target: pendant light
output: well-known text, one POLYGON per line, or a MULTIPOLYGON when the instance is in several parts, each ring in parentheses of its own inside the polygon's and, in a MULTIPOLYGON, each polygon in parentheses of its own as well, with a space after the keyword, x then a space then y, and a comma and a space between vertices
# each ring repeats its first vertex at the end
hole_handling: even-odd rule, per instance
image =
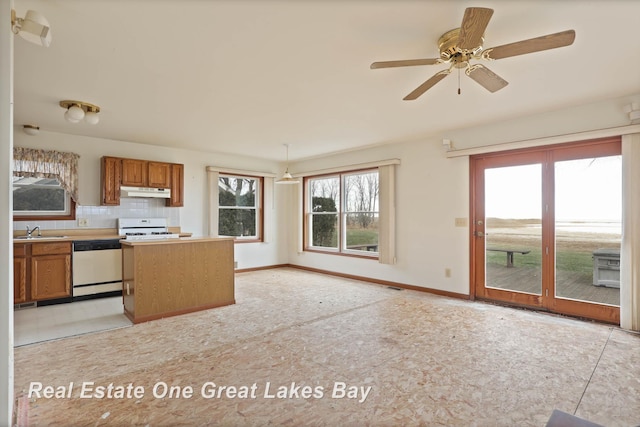
POLYGON ((286 168, 285 172, 282 177, 282 178, 276 181, 276 184, 296 184, 300 181, 292 177, 288 170, 289 164, 289 159, 288 154, 289 144, 283 144, 286 148, 286 168))

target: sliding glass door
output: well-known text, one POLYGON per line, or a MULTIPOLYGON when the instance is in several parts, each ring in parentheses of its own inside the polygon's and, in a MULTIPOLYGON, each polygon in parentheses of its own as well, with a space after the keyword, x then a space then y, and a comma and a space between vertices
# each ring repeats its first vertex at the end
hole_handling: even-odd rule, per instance
POLYGON ((610 139, 472 157, 471 161, 472 173, 472 269, 473 291, 476 297, 617 323, 619 318, 619 260, 621 236, 621 162, 619 139, 610 139))

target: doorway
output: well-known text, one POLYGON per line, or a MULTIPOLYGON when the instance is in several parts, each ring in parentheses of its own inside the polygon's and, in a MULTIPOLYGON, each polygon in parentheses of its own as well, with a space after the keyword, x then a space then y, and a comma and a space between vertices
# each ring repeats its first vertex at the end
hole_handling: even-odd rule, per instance
POLYGON ((619 324, 619 278, 622 206, 621 195, 622 188, 621 151, 620 137, 471 156, 471 266, 472 294, 478 298, 619 324))

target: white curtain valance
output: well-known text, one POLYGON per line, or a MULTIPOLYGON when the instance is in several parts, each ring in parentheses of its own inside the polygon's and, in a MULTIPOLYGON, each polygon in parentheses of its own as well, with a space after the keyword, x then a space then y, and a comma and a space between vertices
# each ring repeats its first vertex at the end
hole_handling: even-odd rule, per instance
POLYGON ((57 179, 61 185, 70 195, 71 199, 77 202, 78 198, 78 160, 80 156, 74 153, 19 147, 14 147, 13 152, 13 173, 28 177, 57 179))
POLYGON ((400 159, 389 159, 385 160, 356 164, 352 164, 343 166, 335 167, 312 171, 292 173, 293 177, 301 177, 321 175, 336 173, 353 171, 357 170, 379 168, 383 166, 396 165, 400 165, 400 159))
POLYGON ((235 175, 248 176, 263 177, 267 178, 268 177, 273 178, 277 176, 275 173, 267 172, 254 171, 238 169, 227 168, 212 166, 207 166, 206 169, 207 172, 215 173, 219 173, 227 175, 235 175))
POLYGON ((470 148, 454 149, 446 153, 446 158, 451 158, 475 155, 516 149, 537 147, 555 144, 573 142, 577 141, 628 135, 640 133, 640 124, 574 133, 531 139, 517 141, 503 142, 470 148))

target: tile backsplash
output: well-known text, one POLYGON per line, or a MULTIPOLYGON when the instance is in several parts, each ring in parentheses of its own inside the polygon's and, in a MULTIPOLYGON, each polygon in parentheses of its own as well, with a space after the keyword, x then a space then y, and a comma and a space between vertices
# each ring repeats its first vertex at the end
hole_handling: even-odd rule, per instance
POLYGON ((61 230, 89 228, 91 229, 100 228, 104 228, 113 229, 117 227, 117 219, 122 217, 133 218, 153 217, 154 218, 167 218, 170 227, 179 227, 180 223, 179 208, 173 207, 165 207, 165 199, 122 198, 120 206, 88 206, 76 205, 76 220, 49 220, 39 221, 35 220, 25 221, 13 221, 13 230, 26 230, 27 225, 30 227, 40 226, 42 230, 61 230), (87 227, 78 227, 79 219, 87 219, 87 227))

